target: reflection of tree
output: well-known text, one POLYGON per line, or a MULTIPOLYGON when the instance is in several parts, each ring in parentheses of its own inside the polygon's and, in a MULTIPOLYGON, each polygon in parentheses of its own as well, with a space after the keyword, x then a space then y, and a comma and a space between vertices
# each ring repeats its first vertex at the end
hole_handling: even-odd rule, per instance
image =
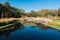
POLYGON ((53 29, 54 29, 54 28, 47 26, 44 25, 40 23, 37 24, 38 26, 41 30, 53 29))
POLYGON ((9 36, 11 32, 11 31, 6 32, 8 31, 4 31, 4 35, 7 37, 9 37, 9 36))
POLYGON ((24 28, 22 24, 19 23, 14 25, 7 27, 9 28, 0 29, 0 35, 4 35, 8 37, 9 37, 10 33, 19 29, 20 29, 20 30, 24 28))
POLYGON ((38 26, 36 26, 31 26, 31 28, 34 28, 38 26))
POLYGON ((60 32, 60 30, 57 31, 60 32))
POLYGON ((45 30, 46 28, 45 29, 44 25, 40 24, 37 24, 40 29, 45 30))

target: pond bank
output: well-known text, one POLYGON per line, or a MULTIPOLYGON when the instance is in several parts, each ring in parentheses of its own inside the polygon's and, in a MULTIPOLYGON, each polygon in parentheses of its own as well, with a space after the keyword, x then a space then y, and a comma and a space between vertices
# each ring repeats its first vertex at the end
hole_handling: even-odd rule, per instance
POLYGON ((22 24, 15 20, 16 21, 12 21, 8 23, 0 23, 1 24, 0 27, 0 31, 2 32, 6 30, 6 31, 13 30, 22 26, 22 24))
POLYGON ((12 18, 8 19, 10 18, 5 18, 5 21, 3 18, 3 22, 1 18, 0 24, 2 21, 2 23, 4 22, 8 22, 14 20, 19 20, 20 24, 21 22, 23 26, 24 24, 24 26, 27 25, 32 26, 36 26, 35 22, 36 23, 42 23, 47 26, 49 26, 56 29, 60 30, 60 21, 59 23, 60 19, 57 23, 57 20, 55 23, 55 20, 47 18, 39 17, 33 18, 35 17, 26 17, 25 19, 23 18, 12 18), (7 20, 6 21, 6 19, 7 19, 7 20), (55 25, 56 25, 56 26, 55 27, 55 25))

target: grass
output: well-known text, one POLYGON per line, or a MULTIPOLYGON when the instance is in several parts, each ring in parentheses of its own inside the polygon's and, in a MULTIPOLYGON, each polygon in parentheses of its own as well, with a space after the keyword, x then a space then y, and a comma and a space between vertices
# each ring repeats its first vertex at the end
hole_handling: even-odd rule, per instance
MULTIPOLYGON (((60 30, 60 20, 54 20, 53 22, 45 23, 48 25, 59 30, 60 30)), ((0 18, 0 22, 4 23, 2 22, 7 22, 17 19, 15 18, 6 18, 4 19, 3 17, 1 20, 0 18)), ((37 24, 33 23, 25 23, 22 25, 27 26, 25 25, 30 26, 37 26, 37 24)), ((4 28, 8 26, 15 24, 13 23, 14 24, 10 24, 3 26, 0 27, 0 28, 4 28)), ((24 20, 24 18, 19 18, 16 20, 24 20)))
POLYGON ((9 24, 4 26, 0 26, 0 29, 5 28, 14 24, 16 23, 11 23, 13 24, 9 24))
POLYGON ((60 22, 60 20, 53 20, 56 22, 60 22))
POLYGON ((60 20, 55 20, 52 22, 47 23, 49 26, 54 28, 60 30, 60 20))
MULTIPOLYGON (((24 20, 24 18, 0 18, 0 23, 5 23, 15 20, 24 20)), ((4 26, 0 26, 0 29, 3 28, 7 27, 16 23, 11 23, 13 24, 8 24, 4 26)))
POLYGON ((26 20, 23 18, 1 18, 0 21, 0 23, 9 22, 15 20, 26 20))

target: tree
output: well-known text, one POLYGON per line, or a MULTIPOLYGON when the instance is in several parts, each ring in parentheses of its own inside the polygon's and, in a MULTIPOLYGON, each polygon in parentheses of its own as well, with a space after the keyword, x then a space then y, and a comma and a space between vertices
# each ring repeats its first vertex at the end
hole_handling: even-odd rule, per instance
POLYGON ((37 15, 38 15, 36 11, 32 10, 28 15, 32 17, 37 17, 37 15))
POLYGON ((43 10, 38 11, 38 15, 41 17, 42 16, 47 16, 47 13, 50 12, 46 9, 41 9, 43 10))
POLYGON ((10 8, 11 7, 9 3, 10 2, 6 2, 3 4, 6 8, 10 8))
POLYGON ((19 18, 17 17, 21 17, 21 14, 24 13, 24 10, 21 12, 22 9, 20 10, 14 7, 10 6, 10 5, 7 1, 6 3, 2 4, 4 5, 0 4, 0 18, 6 18, 15 17, 19 18))
POLYGON ((15 12, 17 12, 15 14, 17 18, 19 16, 20 18, 22 14, 23 16, 25 14, 25 10, 21 9, 15 8, 15 12))
POLYGON ((58 16, 60 16, 60 8, 58 8, 58 16))
POLYGON ((0 17, 1 19, 2 11, 2 7, 3 7, 1 3, 0 6, 0 17))

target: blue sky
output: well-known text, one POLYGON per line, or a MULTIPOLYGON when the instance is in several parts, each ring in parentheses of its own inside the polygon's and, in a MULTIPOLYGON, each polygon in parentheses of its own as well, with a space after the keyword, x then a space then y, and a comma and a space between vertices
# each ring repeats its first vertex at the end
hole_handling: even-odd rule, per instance
POLYGON ((37 10, 46 9, 56 9, 60 8, 60 0, 0 0, 0 3, 3 3, 7 1, 11 4, 11 6, 23 9, 27 12, 31 11, 32 10, 39 11, 37 10))

